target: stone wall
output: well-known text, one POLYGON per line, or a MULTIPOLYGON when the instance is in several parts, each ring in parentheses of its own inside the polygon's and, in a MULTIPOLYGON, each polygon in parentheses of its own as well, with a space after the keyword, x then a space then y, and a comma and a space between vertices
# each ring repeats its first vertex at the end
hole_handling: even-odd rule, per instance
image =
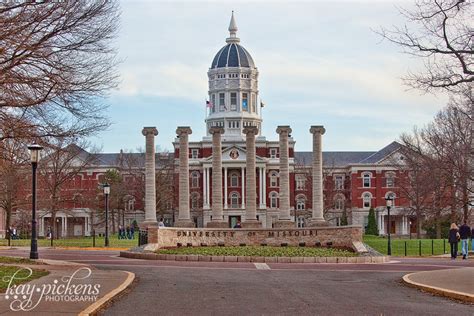
POLYGON ((280 246, 283 244, 290 246, 297 246, 303 242, 308 246, 328 246, 349 248, 354 250, 354 242, 362 242, 362 227, 356 226, 345 226, 343 227, 292 228, 276 228, 270 229, 258 228, 226 229, 218 228, 214 229, 204 228, 149 228, 148 238, 149 243, 146 249, 151 250, 161 248, 183 246, 200 246, 204 244, 208 246, 215 246, 219 245, 232 246, 238 246, 242 244, 249 245, 258 245, 265 244, 269 246, 280 246))

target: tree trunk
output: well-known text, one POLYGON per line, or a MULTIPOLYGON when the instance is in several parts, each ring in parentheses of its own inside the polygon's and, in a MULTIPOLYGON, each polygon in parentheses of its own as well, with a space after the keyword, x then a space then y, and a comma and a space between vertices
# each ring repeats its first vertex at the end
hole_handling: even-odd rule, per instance
POLYGON ((441 238, 441 220, 442 222, 441 215, 441 211, 438 209, 437 208, 436 214, 436 218, 435 222, 436 226, 436 238, 439 239, 441 238))
POLYGON ((421 237, 421 229, 422 225, 421 214, 421 210, 417 209, 416 211, 417 221, 417 229, 416 233, 417 239, 420 239, 421 237))

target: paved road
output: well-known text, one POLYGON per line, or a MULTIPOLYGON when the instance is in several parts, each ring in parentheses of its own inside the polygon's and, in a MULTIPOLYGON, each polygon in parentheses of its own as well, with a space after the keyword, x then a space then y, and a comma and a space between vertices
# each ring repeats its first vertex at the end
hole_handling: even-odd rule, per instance
MULTIPOLYGON (((257 269, 256 265, 251 263, 225 263, 152 261, 118 258, 116 252, 94 251, 65 251, 41 249, 40 255, 45 258, 76 261, 91 264, 104 269, 120 269, 134 272, 139 280, 137 286, 128 294, 113 304, 104 314, 109 315, 124 315, 191 314, 195 315, 206 314, 289 314, 346 315, 474 315, 473 306, 430 295, 402 285, 399 280, 404 274, 415 271, 433 270, 474 265, 473 261, 453 261, 437 258, 433 259, 421 258, 394 258, 394 263, 382 264, 270 264, 262 266, 266 270, 257 269)), ((0 251, 0 255, 27 255, 27 250, 0 251)))

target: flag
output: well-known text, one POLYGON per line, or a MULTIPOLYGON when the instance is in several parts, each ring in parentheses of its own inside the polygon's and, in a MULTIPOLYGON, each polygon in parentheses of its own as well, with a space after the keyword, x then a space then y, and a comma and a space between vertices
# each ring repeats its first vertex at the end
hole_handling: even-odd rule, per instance
POLYGON ((261 101, 260 104, 261 107, 263 108, 265 105, 263 101, 261 101))
POLYGON ((212 108, 213 106, 213 105, 211 101, 206 101, 206 107, 208 108, 212 108))

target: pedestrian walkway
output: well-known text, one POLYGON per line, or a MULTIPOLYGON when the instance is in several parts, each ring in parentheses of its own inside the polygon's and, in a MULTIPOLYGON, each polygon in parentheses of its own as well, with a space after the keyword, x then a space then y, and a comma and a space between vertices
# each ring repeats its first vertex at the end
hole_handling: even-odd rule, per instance
POLYGON ((96 312, 115 296, 127 288, 133 282, 134 274, 126 271, 108 270, 100 270, 87 265, 53 260, 43 260, 44 264, 32 265, 13 265, 17 266, 48 270, 50 274, 44 277, 28 282, 29 288, 34 294, 30 297, 27 287, 17 287, 19 293, 12 292, 0 294, 0 314, 31 315, 32 311, 36 316, 43 315, 88 315, 96 312), (14 309, 19 310, 13 313, 14 309))
POLYGON ((436 294, 469 302, 474 302, 474 267, 464 267, 466 268, 451 269, 417 272, 405 275, 403 279, 407 284, 436 294))

